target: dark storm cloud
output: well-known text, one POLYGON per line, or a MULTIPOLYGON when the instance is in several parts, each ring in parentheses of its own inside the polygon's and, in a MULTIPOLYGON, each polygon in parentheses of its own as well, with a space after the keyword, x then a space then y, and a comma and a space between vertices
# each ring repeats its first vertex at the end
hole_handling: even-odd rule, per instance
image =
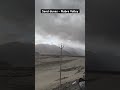
POLYGON ((0 31, 1 29, 0 36, 0 44, 8 42, 17 41, 29 41, 27 40, 31 41, 33 37, 34 31, 34 8, 35 8, 34 4, 34 0, 1 0, 0 3, 0 31))
POLYGON ((89 2, 92 5, 90 6, 85 6, 88 7, 88 10, 86 14, 86 19, 87 17, 86 22, 87 23, 86 30, 86 48, 93 49, 94 49, 94 51, 110 52, 111 50, 111 53, 116 51, 117 53, 119 50, 118 46, 119 46, 120 42, 119 44, 120 35, 119 34, 120 30, 119 32, 120 27, 119 23, 120 19, 118 18, 120 15, 120 13, 118 11, 119 6, 118 2, 114 2, 111 0, 97 0, 95 1, 93 0, 89 2), (101 6, 102 4, 102 8, 101 6), (117 51, 117 47, 118 49, 117 51), (95 4, 92 4, 93 3, 95 4), (95 7, 97 8, 94 8, 95 7), (92 14, 93 13, 95 14, 92 14))
POLYGON ((88 0, 87 2, 88 4, 86 5, 87 9, 86 16, 86 70, 92 70, 99 71, 97 70, 104 71, 111 71, 109 72, 116 71, 120 71, 120 26, 119 22, 120 20, 120 16, 119 7, 120 7, 119 3, 120 1, 106 0, 88 0))
POLYGON ((72 42, 76 42, 76 41, 83 44, 85 43, 85 12, 84 14, 85 10, 85 0, 46 0, 42 1, 40 0, 36 0, 36 4, 35 8, 36 6, 35 12, 36 10, 36 15, 35 15, 36 17, 35 21, 36 23, 35 28, 36 26, 35 32, 41 36, 44 37, 48 35, 50 35, 60 38, 60 39, 65 41, 66 40, 71 40, 72 42), (56 9, 56 8, 60 9, 64 8, 65 9, 72 9, 72 8, 76 9, 80 9, 81 13, 77 14, 42 14, 40 13, 40 9, 46 9, 44 8, 56 9))

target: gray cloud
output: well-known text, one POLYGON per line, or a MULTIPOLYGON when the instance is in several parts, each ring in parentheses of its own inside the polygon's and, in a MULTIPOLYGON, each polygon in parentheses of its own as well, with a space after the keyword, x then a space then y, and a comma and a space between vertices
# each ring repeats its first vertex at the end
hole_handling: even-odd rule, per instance
MULTIPOLYGON (((60 40, 64 42, 64 43, 69 40, 71 42, 75 44, 76 43, 78 43, 84 45, 85 43, 85 0, 43 0, 45 1, 41 0, 36 0, 35 5, 35 33, 41 37, 42 38, 38 38, 41 39, 47 37, 49 35, 51 35, 53 37, 58 38, 58 40, 60 40), (42 14, 40 13, 40 9, 48 9, 46 8, 53 9, 80 9, 81 12, 78 15, 77 13, 71 14, 42 14)), ((43 40, 38 40, 40 41, 42 41, 43 40)), ((40 43, 42 43, 43 42, 38 42, 40 43)), ((37 36, 35 37, 37 38, 37 36)), ((37 40, 39 39, 35 39, 37 40)), ((35 41, 37 42, 39 41, 35 41)))
POLYGON ((34 43, 34 13, 35 15, 34 10, 35 12, 34 0, 7 0, 7 2, 6 4, 6 0, 1 0, 0 3, 0 31, 1 29, 0 36, 0 44, 7 43, 7 42, 24 41, 31 41, 29 42, 33 41, 34 43))

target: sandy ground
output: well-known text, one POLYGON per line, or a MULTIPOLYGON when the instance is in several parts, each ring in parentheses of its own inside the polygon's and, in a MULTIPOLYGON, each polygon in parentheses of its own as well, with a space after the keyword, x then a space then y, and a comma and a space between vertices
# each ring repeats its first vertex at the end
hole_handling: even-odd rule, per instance
MULTIPOLYGON (((59 71, 59 63, 60 59, 59 57, 51 56, 42 56, 38 58, 37 57, 35 64, 36 64, 35 71, 35 89, 38 90, 58 90, 54 88, 59 87, 59 82, 60 84, 59 79, 60 78, 59 71)), ((83 57, 71 57, 65 56, 63 57, 62 66, 62 83, 64 87, 64 84, 74 81, 80 78, 81 77, 83 77, 85 69, 85 58, 83 57)))
POLYGON ((86 81, 86 88, 89 90, 120 90, 120 73, 118 72, 87 72, 86 79, 89 81, 86 81))
POLYGON ((34 75, 34 68, 29 68, 21 67, 18 69, 14 67, 14 68, 9 67, 8 69, 0 69, 0 84, 1 82, 0 86, 1 90, 33 90, 34 88, 34 77, 33 79, 34 75))

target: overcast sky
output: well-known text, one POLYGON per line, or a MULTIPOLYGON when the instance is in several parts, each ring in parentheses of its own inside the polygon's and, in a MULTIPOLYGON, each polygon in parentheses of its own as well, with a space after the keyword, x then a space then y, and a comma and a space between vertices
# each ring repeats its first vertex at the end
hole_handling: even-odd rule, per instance
POLYGON ((34 37, 35 29, 34 24, 35 18, 34 20, 35 16, 34 10, 35 8, 34 0, 6 0, 8 1, 4 0, 1 0, 0 3, 0 32, 1 30, 0 35, 0 44, 4 44, 5 43, 19 41, 26 42, 30 41, 28 42, 34 42, 34 37))
POLYGON ((60 45, 60 43, 63 43, 64 45, 68 45, 72 47, 78 47, 82 49, 85 49, 85 0, 35 0, 35 44, 51 44, 60 45), (59 14, 53 13, 55 14, 51 14, 45 13, 47 14, 40 13, 40 9, 80 9, 80 13, 66 14, 59 14))

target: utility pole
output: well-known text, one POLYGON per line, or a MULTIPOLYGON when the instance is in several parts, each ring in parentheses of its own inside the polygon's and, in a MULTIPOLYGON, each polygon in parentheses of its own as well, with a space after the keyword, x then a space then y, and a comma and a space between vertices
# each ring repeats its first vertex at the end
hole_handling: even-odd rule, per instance
POLYGON ((62 52, 64 47, 62 43, 60 47, 61 51, 61 55, 60 66, 60 88, 59 89, 61 90, 61 86, 62 88, 61 83, 61 72, 62 60, 63 56, 62 58, 63 53, 62 52))

